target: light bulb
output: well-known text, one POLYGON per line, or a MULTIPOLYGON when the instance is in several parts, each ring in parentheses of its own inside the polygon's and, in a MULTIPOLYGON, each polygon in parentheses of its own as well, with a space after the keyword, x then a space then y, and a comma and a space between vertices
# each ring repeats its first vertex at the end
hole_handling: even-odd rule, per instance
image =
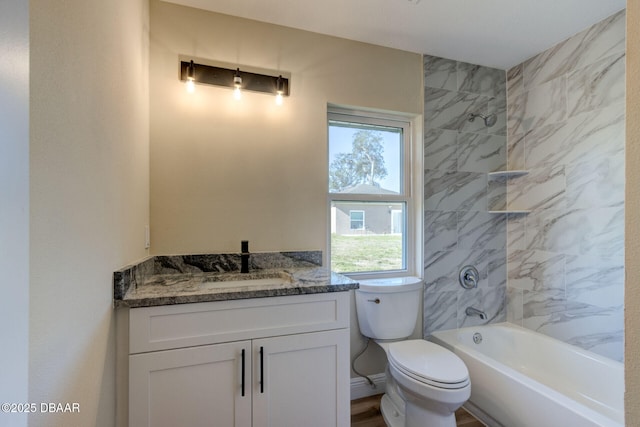
POLYGON ((242 77, 240 77, 239 73, 239 69, 237 69, 233 81, 235 89, 234 90, 234 98, 239 101, 242 97, 241 89, 242 83, 242 77))
POLYGON ((195 78, 195 68, 193 60, 191 60, 190 63, 187 68, 186 86, 188 94, 189 93, 193 93, 195 90, 195 86, 194 82, 195 78))
POLYGON ((277 78, 276 85, 276 100, 275 98, 276 105, 281 106, 283 103, 283 94, 284 90, 283 79, 281 75, 277 78))

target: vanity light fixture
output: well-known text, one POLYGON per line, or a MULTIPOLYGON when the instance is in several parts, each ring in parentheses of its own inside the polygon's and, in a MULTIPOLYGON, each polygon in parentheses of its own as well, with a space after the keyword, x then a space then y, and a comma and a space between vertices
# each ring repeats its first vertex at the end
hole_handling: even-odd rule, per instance
POLYGON ((194 83, 212 85, 230 88, 234 90, 234 95, 238 100, 244 91, 265 93, 274 95, 276 98, 276 104, 281 105, 284 96, 289 96, 290 91, 289 86, 289 79, 280 75, 270 75, 251 72, 243 71, 238 67, 234 69, 195 63, 194 61, 180 61, 180 79, 186 82, 188 90, 194 83))

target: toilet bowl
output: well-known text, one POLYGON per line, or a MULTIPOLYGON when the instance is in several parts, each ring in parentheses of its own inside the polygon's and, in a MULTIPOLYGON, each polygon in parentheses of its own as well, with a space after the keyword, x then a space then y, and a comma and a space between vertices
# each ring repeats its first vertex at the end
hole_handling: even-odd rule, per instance
POLYGON ((455 412, 470 396, 470 383, 468 371, 461 359, 450 351, 436 344, 421 339, 405 340, 413 331, 417 318, 422 286, 420 278, 404 278, 396 279, 360 280, 360 287, 356 292, 356 308, 361 332, 372 339, 383 348, 387 356, 388 364, 386 370, 386 392, 382 399, 381 410, 386 423, 391 427, 455 427, 455 412))

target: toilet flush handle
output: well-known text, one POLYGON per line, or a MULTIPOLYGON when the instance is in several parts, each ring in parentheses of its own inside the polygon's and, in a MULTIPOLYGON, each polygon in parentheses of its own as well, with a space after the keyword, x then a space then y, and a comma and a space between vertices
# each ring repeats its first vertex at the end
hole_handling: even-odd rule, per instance
POLYGON ((376 304, 380 304, 381 300, 379 298, 375 298, 375 299, 366 300, 369 302, 374 302, 376 304))

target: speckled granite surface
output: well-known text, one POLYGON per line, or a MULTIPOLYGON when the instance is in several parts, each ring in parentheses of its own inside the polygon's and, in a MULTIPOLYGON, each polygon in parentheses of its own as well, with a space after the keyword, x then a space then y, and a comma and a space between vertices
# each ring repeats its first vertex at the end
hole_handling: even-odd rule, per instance
POLYGON ((322 255, 320 251, 309 252, 292 252, 260 253, 250 254, 250 273, 240 273, 240 254, 183 255, 179 256, 160 256, 152 257, 114 272, 114 302, 116 307, 138 307, 276 296, 345 291, 358 288, 357 282, 320 266, 322 255))

